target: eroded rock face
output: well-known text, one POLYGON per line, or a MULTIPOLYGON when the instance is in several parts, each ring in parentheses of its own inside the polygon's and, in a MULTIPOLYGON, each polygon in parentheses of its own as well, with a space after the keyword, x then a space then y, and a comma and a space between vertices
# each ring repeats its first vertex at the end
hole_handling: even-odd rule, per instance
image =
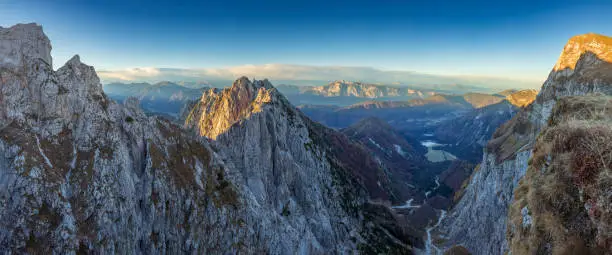
POLYGON ((256 204, 268 208, 278 216, 268 227, 270 232, 280 236, 279 241, 285 249, 281 253, 294 253, 298 251, 310 253, 342 253, 352 251, 406 253, 410 249, 406 244, 406 237, 392 212, 382 205, 368 205, 368 197, 388 200, 390 195, 385 187, 389 182, 383 170, 363 148, 349 141, 344 135, 313 122, 292 106, 267 80, 252 82, 243 76, 229 88, 205 93, 186 119, 186 126, 201 135, 215 140, 214 144, 222 153, 224 161, 232 165, 231 178, 253 196, 256 204), (388 226, 384 229, 377 226, 382 220, 388 226), (374 223, 373 218, 385 218, 374 223))
POLYGON ((243 194, 238 194, 236 186, 225 179, 226 167, 206 142, 184 132, 177 125, 145 116, 135 100, 127 100, 123 106, 107 99, 93 67, 82 64, 77 55, 57 71, 52 71, 49 41, 37 25, 29 24, 0 29, 0 152, 0 208, 0 249, 21 253, 68 253, 93 251, 104 253, 213 253, 251 249, 265 251, 271 246, 258 236, 259 222, 248 213, 243 194))
POLYGON ((586 35, 572 38, 564 49, 559 61, 543 85, 534 103, 524 108, 514 117, 495 132, 488 144, 479 171, 474 174, 461 200, 450 213, 437 230, 447 240, 443 246, 448 248, 456 244, 464 246, 475 254, 503 254, 509 248, 505 237, 509 205, 513 200, 513 193, 519 181, 525 174, 537 135, 545 127, 557 100, 567 96, 595 93, 612 94, 612 70, 609 57, 610 38, 601 36, 586 35))
POLYGON ((508 217, 507 239, 513 254, 609 254, 612 250, 612 201, 610 195, 612 191, 612 177, 611 170, 608 166, 612 164, 612 107, 612 96, 571 96, 558 100, 547 126, 537 138, 527 172, 516 189, 514 199, 508 217))

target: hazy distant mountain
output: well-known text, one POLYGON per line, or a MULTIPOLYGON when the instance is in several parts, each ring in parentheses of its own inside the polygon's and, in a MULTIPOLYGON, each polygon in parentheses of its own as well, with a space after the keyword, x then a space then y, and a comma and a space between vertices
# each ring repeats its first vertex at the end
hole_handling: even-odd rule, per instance
POLYGON ((411 71, 389 71, 368 67, 317 66, 286 64, 264 64, 260 65, 247 65, 222 68, 202 68, 192 69, 170 68, 133 68, 121 70, 108 70, 98 71, 104 81, 113 82, 129 80, 133 81, 154 80, 204 80, 208 81, 221 80, 229 81, 241 76, 246 76, 256 78, 267 77, 278 84, 287 84, 316 86, 325 82, 337 80, 351 80, 377 84, 389 84, 405 86, 409 85, 415 88, 424 89, 447 90, 461 90, 465 92, 467 87, 471 91, 491 93, 495 91, 483 90, 472 90, 475 88, 501 90, 508 88, 532 88, 537 86, 537 82, 515 80, 502 78, 471 76, 451 76, 427 74, 411 71), (121 77, 121 80, 116 77, 121 77))
POLYGON ((406 100, 414 98, 420 98, 435 94, 431 91, 424 91, 416 90, 406 87, 401 87, 384 85, 370 84, 358 82, 344 81, 335 81, 323 86, 308 86, 280 85, 277 87, 280 92, 287 96, 291 102, 298 105, 305 104, 318 104, 346 106, 372 99, 387 99, 406 100))
POLYGON ((340 128, 346 127, 364 118, 371 117, 377 117, 392 123, 394 127, 402 129, 403 126, 421 127, 432 121, 436 122, 440 121, 440 118, 445 119, 453 118, 472 109, 479 107, 488 103, 495 103, 504 99, 484 94, 477 94, 473 93, 464 95, 435 95, 425 98, 417 98, 404 101, 388 101, 372 100, 359 103, 344 107, 323 106, 311 105, 301 105, 299 108, 313 119, 330 126, 340 128))
POLYGON ((212 87, 211 83, 206 81, 178 81, 173 83, 177 83, 176 84, 184 87, 197 89, 204 88, 212 87))
MULTIPOLYGON (((176 117, 187 101, 198 99, 207 88, 205 87, 195 89, 182 86, 175 83, 166 81, 153 84, 143 83, 133 83, 129 84, 117 83, 112 83, 104 85, 104 90, 108 96, 117 101, 122 101, 129 97, 137 97, 140 101, 141 107, 147 111, 154 113, 160 113, 176 117)), ((199 86, 195 82, 191 86, 199 86)))
POLYGON ((399 97, 423 97, 426 95, 432 95, 432 92, 424 92, 405 87, 396 87, 363 83, 359 82, 343 81, 335 81, 325 86, 313 87, 306 89, 301 89, 301 93, 317 95, 328 97, 348 96, 368 98, 399 97))

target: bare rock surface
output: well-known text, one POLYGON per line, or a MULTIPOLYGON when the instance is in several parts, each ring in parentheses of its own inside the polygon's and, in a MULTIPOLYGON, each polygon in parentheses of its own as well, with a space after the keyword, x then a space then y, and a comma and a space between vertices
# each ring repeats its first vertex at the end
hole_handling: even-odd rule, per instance
POLYGON ((474 254, 503 254, 509 249, 506 236, 509 207, 514 197, 514 190, 526 172, 536 139, 541 130, 546 127, 553 108, 559 99, 569 96, 577 96, 595 93, 612 95, 612 76, 611 51, 612 39, 601 35, 587 34, 574 37, 568 41, 557 63, 544 83, 535 101, 530 105, 524 108, 508 122, 496 130, 488 144, 478 171, 474 174, 462 198, 434 232, 444 241, 442 246, 447 249, 459 244, 474 254))
POLYGON ((309 253, 345 252, 358 249, 363 252, 408 252, 406 237, 390 209, 382 205, 370 206, 368 199, 389 200, 389 180, 384 170, 361 146, 352 142, 342 134, 313 122, 295 108, 266 80, 250 80, 243 76, 234 82, 232 87, 221 90, 211 90, 205 93, 186 118, 186 126, 202 136, 210 138, 224 157, 224 161, 233 166, 230 175, 232 180, 244 187, 255 199, 256 203, 276 213, 279 226, 272 231, 283 237, 282 242, 286 242, 287 246, 300 244, 303 248, 295 247, 287 252, 306 248, 309 253), (386 221, 390 230, 377 227, 381 221, 386 221), (376 213, 377 221, 363 217, 370 213, 376 213))
POLYGON ((358 146, 305 118, 272 89, 267 81, 251 82, 242 78, 231 95, 235 97, 211 119, 214 125, 195 134, 169 122, 145 115, 134 97, 119 105, 106 97, 93 67, 83 64, 77 55, 56 71, 52 69, 50 53, 51 46, 41 27, 34 24, 20 24, 9 28, 0 28, 0 250, 21 254, 125 253, 130 254, 323 254, 334 253, 349 254, 362 252, 411 253, 411 248, 391 211, 384 204, 368 203, 370 198, 386 199, 388 194, 377 182, 384 173, 358 146), (217 141, 200 136, 205 133, 217 141))

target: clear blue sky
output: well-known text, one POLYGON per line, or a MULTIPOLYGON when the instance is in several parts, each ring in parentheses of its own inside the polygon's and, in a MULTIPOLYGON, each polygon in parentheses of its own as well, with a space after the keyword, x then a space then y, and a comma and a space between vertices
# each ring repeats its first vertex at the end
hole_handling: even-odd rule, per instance
POLYGON ((439 1, 410 1, 390 0, 368 1, 227 1, 223 0, 174 3, 173 1, 54 1, 0 0, 0 26, 6 26, 21 22, 36 22, 41 24, 52 41, 56 67, 75 54, 80 54, 83 60, 101 70, 108 70, 138 67, 201 68, 274 63, 325 66, 367 66, 387 70, 407 70, 435 74, 491 76, 543 81, 549 72, 567 39, 573 35, 591 32, 612 35, 612 1, 537 1, 439 1))

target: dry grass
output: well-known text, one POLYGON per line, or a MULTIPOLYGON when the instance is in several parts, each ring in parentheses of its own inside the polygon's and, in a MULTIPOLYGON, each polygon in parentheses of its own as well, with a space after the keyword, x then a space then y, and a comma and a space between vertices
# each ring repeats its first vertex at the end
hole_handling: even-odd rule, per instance
POLYGON ((471 254, 465 247, 458 245, 452 247, 443 254, 446 255, 467 255, 471 254))
POLYGON ((530 122, 529 115, 531 111, 531 105, 529 105, 516 114, 512 119, 505 123, 496 130, 486 147, 488 152, 493 153, 497 156, 496 161, 499 163, 505 160, 515 158, 517 153, 534 138, 530 135, 537 132, 535 132, 536 127, 530 122))
POLYGON ((527 173, 515 191, 515 199, 510 209, 509 217, 508 238, 513 254, 601 254, 612 253, 612 202, 609 195, 612 191, 612 173, 610 169, 612 162, 612 112, 607 105, 612 106, 611 97, 596 96, 571 97, 560 100, 554 110, 548 127, 542 132, 535 145, 534 152, 527 173), (523 226, 524 215, 522 209, 527 207, 533 224, 523 226))

